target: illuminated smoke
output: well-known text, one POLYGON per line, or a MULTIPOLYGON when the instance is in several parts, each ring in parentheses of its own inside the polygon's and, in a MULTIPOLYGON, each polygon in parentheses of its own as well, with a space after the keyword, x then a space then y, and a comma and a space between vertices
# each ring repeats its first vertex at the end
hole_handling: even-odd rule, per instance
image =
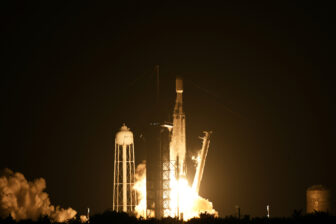
POLYGON ((194 155, 191 156, 192 161, 195 168, 197 167, 200 162, 201 158, 200 156, 201 152, 202 151, 199 151, 196 156, 194 155))
POLYGON ((146 217, 146 161, 141 161, 143 162, 139 164, 136 169, 135 176, 135 183, 133 188, 137 191, 138 199, 138 204, 135 208, 136 213, 138 217, 146 217))
POLYGON ((87 216, 85 215, 81 215, 80 218, 81 223, 85 223, 89 220, 87 216))
MULTIPOLYGON (((171 207, 169 216, 173 217, 177 217, 177 204, 179 204, 179 209, 180 213, 183 213, 183 219, 188 220, 194 217, 198 217, 202 213, 206 213, 218 216, 217 210, 214 210, 212 202, 208 201, 207 199, 203 198, 196 193, 188 183, 186 179, 181 177, 178 182, 173 176, 171 180, 170 207, 171 207)), ((142 163, 137 166, 135 176, 136 181, 134 187, 137 192, 138 196, 138 204, 135 209, 138 217, 146 217, 146 164, 144 160, 142 163)))
POLYGON ((189 184, 186 178, 182 177, 178 180, 175 179, 175 177, 172 177, 171 182, 171 191, 170 196, 171 200, 170 202, 171 212, 170 216, 175 217, 177 216, 177 210, 183 214, 183 218, 185 221, 190 219, 194 217, 198 217, 202 213, 206 213, 211 214, 218 217, 218 213, 213 207, 213 203, 208 200, 198 195, 198 194, 189 184))
POLYGON ((5 218, 11 215, 12 218, 17 221, 26 219, 30 219, 34 221, 38 220, 42 216, 48 216, 52 221, 59 222, 64 222, 74 218, 77 212, 71 208, 65 209, 50 204, 50 200, 48 194, 44 190, 46 187, 46 181, 42 178, 36 179, 33 181, 27 181, 24 176, 24 175, 18 172, 14 172, 6 168, 0 176, 0 217, 5 218))

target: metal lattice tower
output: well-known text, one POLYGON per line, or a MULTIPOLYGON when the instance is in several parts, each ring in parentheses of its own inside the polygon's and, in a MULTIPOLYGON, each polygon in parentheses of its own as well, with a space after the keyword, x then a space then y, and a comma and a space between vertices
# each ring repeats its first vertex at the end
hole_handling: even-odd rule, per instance
POLYGON ((166 217, 170 216, 170 200, 171 200, 170 196, 171 188, 170 184, 171 172, 170 149, 169 146, 171 138, 171 135, 172 125, 167 124, 161 125, 161 155, 162 171, 161 175, 162 179, 161 187, 162 185, 162 217, 166 217))
POLYGON ((152 217, 158 218, 167 217, 170 215, 170 174, 171 170, 170 161, 170 152, 169 147, 171 131, 172 126, 167 123, 151 123, 151 141, 149 141, 147 146, 148 148, 146 166, 146 197, 147 201, 146 210, 146 214, 147 218, 152 217))
POLYGON ((114 168, 114 176, 113 199, 113 210, 118 212, 122 212, 133 213, 137 204, 137 199, 136 192, 133 188, 135 180, 135 166, 134 147, 133 134, 124 123, 120 130, 116 135, 115 140, 115 145, 114 168))

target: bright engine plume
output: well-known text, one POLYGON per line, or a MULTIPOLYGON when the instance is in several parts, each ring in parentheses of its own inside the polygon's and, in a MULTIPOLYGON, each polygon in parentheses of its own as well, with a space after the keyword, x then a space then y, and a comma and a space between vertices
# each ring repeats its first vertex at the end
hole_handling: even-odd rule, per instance
POLYGON ((0 217, 5 218, 10 215, 15 221, 30 219, 34 221, 38 220, 42 216, 48 216, 52 221, 59 222, 65 222, 74 218, 77 212, 71 208, 65 209, 51 205, 48 194, 44 190, 46 187, 46 181, 42 178, 36 179, 33 181, 27 181, 23 174, 16 172, 15 173, 9 169, 5 169, 0 176, 0 217))
MULTIPOLYGON (((176 212, 178 206, 180 212, 183 213, 183 219, 188 220, 194 217, 198 217, 202 213, 206 213, 211 214, 216 216, 218 215, 217 211, 213 208, 213 204, 208 200, 198 195, 198 194, 188 183, 187 178, 181 177, 177 182, 176 178, 171 180, 171 187, 172 189, 170 193, 171 202, 171 208, 169 216, 173 217, 177 216, 176 212), (179 195, 179 200, 177 200, 177 195, 179 195)), ((138 199, 139 204, 137 205, 135 209, 138 217, 146 217, 146 166, 145 162, 143 162, 137 166, 136 173, 136 182, 134 188, 138 193, 139 201, 138 199)))

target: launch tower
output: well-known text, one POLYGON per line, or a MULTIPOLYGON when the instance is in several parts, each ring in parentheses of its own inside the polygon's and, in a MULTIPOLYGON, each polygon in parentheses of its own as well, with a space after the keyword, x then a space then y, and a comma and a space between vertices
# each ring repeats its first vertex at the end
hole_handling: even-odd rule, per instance
POLYGON ((148 218, 151 217, 159 218, 166 217, 170 215, 170 170, 170 159, 169 152, 170 154, 169 146, 171 133, 170 131, 172 127, 171 125, 163 123, 151 123, 151 133, 152 139, 148 145, 148 151, 147 158, 146 169, 147 209, 146 215, 148 218))
POLYGON ((163 121, 162 116, 161 102, 159 95, 159 66, 155 66, 156 76, 156 85, 157 89, 156 98, 156 107, 152 116, 153 122, 150 123, 149 136, 151 136, 147 142, 146 178, 146 214, 147 218, 152 217, 158 218, 167 217, 170 215, 170 171, 171 173, 170 148, 172 125, 163 121))

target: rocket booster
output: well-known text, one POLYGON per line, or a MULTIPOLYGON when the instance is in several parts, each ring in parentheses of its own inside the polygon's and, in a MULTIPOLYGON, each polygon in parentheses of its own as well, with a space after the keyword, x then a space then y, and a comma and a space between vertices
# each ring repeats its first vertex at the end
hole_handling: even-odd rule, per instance
POLYGON ((170 154, 170 160, 173 161, 178 161, 179 171, 179 175, 185 176, 186 172, 185 166, 186 148, 186 139, 185 118, 185 114, 183 110, 183 100, 182 96, 183 92, 183 81, 181 78, 177 78, 176 81, 176 99, 173 116, 173 128, 171 141, 170 154))

